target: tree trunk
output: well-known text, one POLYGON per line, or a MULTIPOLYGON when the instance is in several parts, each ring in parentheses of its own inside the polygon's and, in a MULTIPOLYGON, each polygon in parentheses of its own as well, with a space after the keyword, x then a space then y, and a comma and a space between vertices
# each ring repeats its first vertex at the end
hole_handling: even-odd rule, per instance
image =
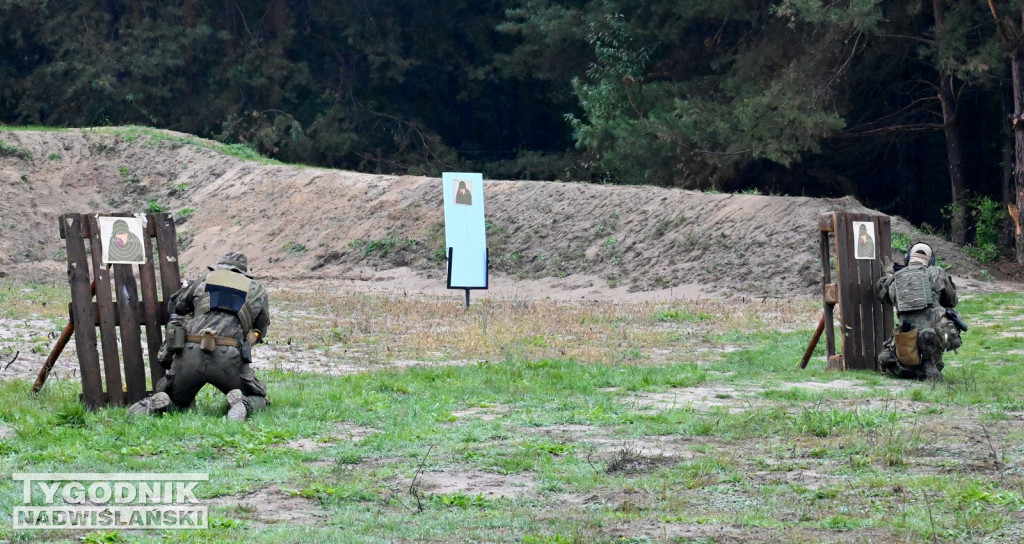
MULTIPOLYGON (((1003 139, 1002 148, 1002 154, 1001 209, 1005 209, 1016 204, 1014 186, 1014 155, 1013 134, 1007 133, 1003 139)), ((1005 254, 1004 251, 1015 247, 1015 223, 1011 215, 1007 214, 1001 226, 998 242, 1001 254, 1005 254)), ((1011 110, 1004 97, 1003 111, 1005 118, 1010 118, 1011 110)))
POLYGON ((961 168, 962 160, 962 149, 958 127, 957 116, 957 106, 952 89, 952 75, 941 76, 940 91, 940 99, 943 115, 943 124, 946 142, 948 164, 951 188, 951 204, 950 208, 951 230, 951 240, 959 246, 964 246, 966 242, 966 208, 964 200, 965 187, 961 168))
MULTIPOLYGON (((1015 139, 1015 158, 1013 174, 1015 189, 1016 202, 1011 204, 1018 210, 1018 217, 1024 202, 1024 54, 1019 47, 1015 47, 1011 55, 1011 65, 1014 103, 1013 128, 1015 139)), ((1015 262, 1024 264, 1024 240, 1020 230, 1016 230, 1015 237, 1015 262)))
MULTIPOLYGON (((958 129, 956 96, 953 91, 953 75, 944 72, 939 62, 940 89, 939 94, 943 117, 943 126, 947 150, 947 159, 950 177, 951 191, 950 217, 951 223, 951 240, 959 246, 964 246, 966 242, 966 212, 964 200, 964 183, 961 169, 962 157, 962 148, 958 129)), ((944 0, 932 0, 935 31, 937 36, 944 28, 944 0)))

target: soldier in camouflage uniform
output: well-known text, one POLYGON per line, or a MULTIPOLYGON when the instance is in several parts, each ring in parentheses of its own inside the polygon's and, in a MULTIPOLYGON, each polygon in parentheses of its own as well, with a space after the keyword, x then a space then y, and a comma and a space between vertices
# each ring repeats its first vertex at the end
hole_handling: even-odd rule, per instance
POLYGON ((959 330, 946 312, 958 303, 956 287, 951 279, 935 262, 931 247, 919 242, 909 250, 906 266, 896 271, 885 274, 876 283, 875 288, 878 299, 895 305, 899 322, 893 337, 886 340, 878 357, 879 363, 884 370, 900 377, 942 381, 942 356, 944 351, 958 349, 962 344, 959 330), (897 347, 898 338, 905 338, 908 346, 905 351, 897 347), (913 339, 916 334, 916 353, 913 353, 913 339), (902 358, 897 355, 898 351, 906 354, 902 358))
POLYGON ((229 252, 220 257, 217 263, 193 282, 171 296, 167 311, 181 316, 183 330, 169 323, 167 337, 158 358, 167 370, 166 376, 157 383, 154 394, 129 408, 129 415, 141 415, 173 409, 191 408, 198 391, 209 382, 228 396, 228 419, 244 420, 254 411, 263 409, 268 405, 266 388, 255 376, 250 366, 252 345, 263 340, 270 322, 268 295, 263 285, 248 274, 246 256, 236 252, 229 252))

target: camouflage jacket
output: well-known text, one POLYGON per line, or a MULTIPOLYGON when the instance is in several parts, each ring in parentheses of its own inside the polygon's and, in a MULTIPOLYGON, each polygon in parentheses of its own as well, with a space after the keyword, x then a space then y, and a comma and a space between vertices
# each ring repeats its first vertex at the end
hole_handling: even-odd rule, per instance
POLYGON ((893 304, 898 310, 901 306, 897 289, 898 280, 905 275, 918 274, 924 274, 926 288, 930 289, 930 293, 926 293, 929 303, 923 308, 906 311, 897 311, 898 318, 908 321, 916 328, 920 329, 934 327, 939 324, 945 315, 945 309, 955 307, 958 303, 956 287, 951 278, 939 266, 925 266, 918 264, 912 264, 896 272, 883 275, 875 284, 875 293, 879 300, 893 304))
MULTIPOLYGON (((211 270, 202 274, 190 284, 174 293, 171 297, 168 308, 168 313, 176 313, 182 317, 188 334, 196 334, 205 329, 215 329, 218 335, 238 339, 242 339, 248 331, 243 326, 242 320, 236 314, 219 310, 210 310, 198 315, 193 315, 197 308, 203 308, 203 298, 208 296, 206 292, 206 277, 215 271, 211 270)), ((253 315, 251 330, 258 330, 261 339, 265 337, 270 323, 269 310, 269 298, 263 285, 255 280, 250 280, 246 303, 250 305, 253 315)))

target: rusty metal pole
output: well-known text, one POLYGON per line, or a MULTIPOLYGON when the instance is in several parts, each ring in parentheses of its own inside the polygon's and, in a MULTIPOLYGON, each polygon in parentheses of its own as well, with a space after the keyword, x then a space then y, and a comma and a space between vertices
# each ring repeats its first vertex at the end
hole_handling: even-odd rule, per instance
POLYGON ((74 322, 69 320, 51 351, 39 373, 32 388, 32 393, 38 393, 44 384, 56 361, 66 345, 69 341, 74 331, 74 322))
POLYGON ((823 332, 825 324, 825 316, 822 315, 815 331, 801 361, 799 368, 804 369, 807 365, 820 338, 823 332))

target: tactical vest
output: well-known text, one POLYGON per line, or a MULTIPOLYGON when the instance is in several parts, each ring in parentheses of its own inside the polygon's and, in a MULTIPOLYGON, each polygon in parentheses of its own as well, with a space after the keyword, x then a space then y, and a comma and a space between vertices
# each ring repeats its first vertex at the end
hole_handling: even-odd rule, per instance
POLYGON ((897 273, 893 285, 895 289, 895 299, 897 312, 909 312, 923 309, 935 303, 930 279, 925 267, 915 266, 903 269, 897 273))
POLYGON ((237 316, 243 328, 243 335, 248 333, 253 324, 254 317, 252 308, 247 299, 252 279, 242 274, 224 268, 210 273, 206 276, 203 294, 195 311, 195 315, 201 315, 211 311, 221 311, 230 313, 237 316))

